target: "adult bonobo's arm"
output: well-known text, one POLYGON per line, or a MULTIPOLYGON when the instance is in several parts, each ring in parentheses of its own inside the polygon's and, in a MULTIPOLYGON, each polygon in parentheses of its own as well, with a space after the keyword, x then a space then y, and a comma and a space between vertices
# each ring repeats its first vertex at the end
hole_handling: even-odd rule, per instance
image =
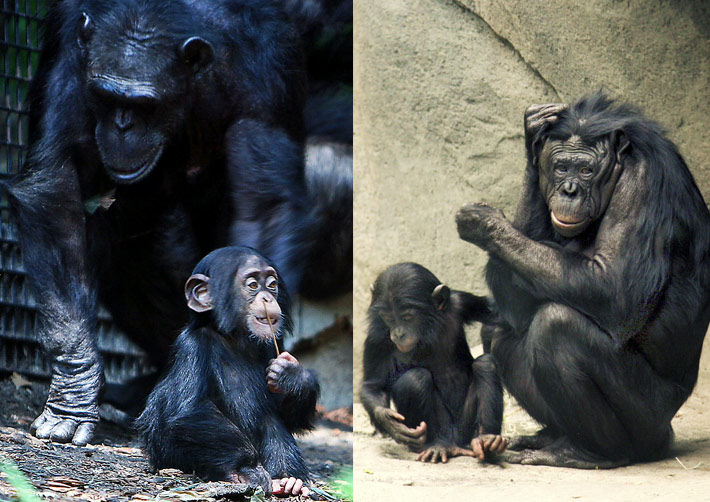
POLYGON ((269 257, 276 263, 283 281, 290 291, 297 291, 306 255, 303 241, 307 239, 307 233, 310 223, 306 205, 303 165, 303 146, 284 131, 267 125, 257 120, 242 119, 232 126, 226 135, 229 148, 229 168, 234 202, 237 208, 237 221, 231 226, 231 243, 253 247, 269 257))

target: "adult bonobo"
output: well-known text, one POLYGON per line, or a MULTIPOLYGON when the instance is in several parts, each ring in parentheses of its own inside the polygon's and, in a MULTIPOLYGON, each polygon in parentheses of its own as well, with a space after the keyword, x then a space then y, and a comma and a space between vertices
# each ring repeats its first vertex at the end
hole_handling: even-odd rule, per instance
POLYGON ((305 71, 298 33, 278 0, 152 1, 68 0, 54 3, 48 21, 41 63, 31 91, 31 140, 26 169, 9 187, 10 201, 16 215, 25 264, 42 315, 41 342, 52 358, 53 378, 46 407, 33 426, 38 437, 82 444, 88 442, 97 419, 97 399, 103 378, 95 334, 97 298, 107 306, 118 325, 151 354, 159 367, 165 362, 168 347, 188 315, 181 298, 182 282, 199 258, 211 250, 229 244, 249 245, 270 256, 281 270, 283 282, 296 291, 319 226, 303 170, 305 71))
POLYGON ((498 305, 499 321, 484 330, 506 386, 533 418, 545 426, 537 435, 512 441, 511 448, 523 451, 510 457, 511 462, 584 468, 611 467, 664 457, 672 440, 671 419, 692 391, 697 378, 700 353, 710 317, 710 214, 682 157, 658 126, 629 106, 618 106, 600 93, 568 105, 530 106, 525 115, 527 163, 522 197, 512 224, 497 209, 481 204, 467 204, 456 216, 460 236, 490 253, 486 279, 498 305))

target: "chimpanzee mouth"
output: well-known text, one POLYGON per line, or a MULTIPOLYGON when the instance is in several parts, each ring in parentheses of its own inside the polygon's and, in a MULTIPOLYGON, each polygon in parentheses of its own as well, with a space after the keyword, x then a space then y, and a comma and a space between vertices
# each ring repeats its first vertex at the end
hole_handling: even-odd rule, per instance
POLYGON ((160 145, 154 150, 154 154, 138 165, 126 168, 123 167, 119 168, 106 164, 106 168, 109 174, 116 182, 126 184, 134 183, 140 181, 148 175, 156 165, 162 154, 164 146, 160 145))
POLYGON ((570 217, 557 217, 554 212, 550 211, 551 220, 556 229, 564 236, 572 236, 576 235, 585 229, 590 222, 590 218, 588 217, 581 219, 574 219, 570 217))
POLYGON ((270 338, 274 332, 278 334, 278 332, 280 325, 280 317, 271 317, 271 324, 269 324, 269 320, 264 316, 257 316, 255 315, 250 317, 250 331, 256 335, 266 338, 270 338))

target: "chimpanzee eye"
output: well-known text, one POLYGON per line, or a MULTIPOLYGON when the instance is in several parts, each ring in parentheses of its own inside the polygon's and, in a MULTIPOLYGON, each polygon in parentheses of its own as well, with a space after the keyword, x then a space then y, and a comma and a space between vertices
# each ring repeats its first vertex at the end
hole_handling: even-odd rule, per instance
POLYGON ((270 289, 276 289, 278 285, 278 283, 277 279, 273 276, 269 276, 266 280, 266 287, 270 289))
POLYGON ((254 290, 258 288, 258 281, 255 279, 251 277, 247 279, 245 283, 248 288, 254 290))

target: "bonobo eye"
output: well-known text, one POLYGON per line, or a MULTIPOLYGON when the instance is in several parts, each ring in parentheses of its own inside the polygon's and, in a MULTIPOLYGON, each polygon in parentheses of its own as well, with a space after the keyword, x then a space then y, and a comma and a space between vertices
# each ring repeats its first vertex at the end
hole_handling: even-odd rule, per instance
POLYGON ((85 49, 93 33, 93 26, 90 17, 84 12, 82 12, 80 18, 77 36, 77 43, 81 49, 85 49))
POLYGON ((258 287, 258 282, 255 278, 251 277, 249 277, 245 282, 245 284, 248 288, 252 290, 256 290, 258 287))
POLYGON ((380 313, 380 316, 385 323, 389 323, 388 324, 393 322, 393 318, 391 314, 387 313, 380 313))
POLYGON ((407 322, 411 322, 414 318, 415 317, 411 314, 407 313, 408 314, 403 314, 401 317, 402 321, 407 322))
POLYGON ((277 279, 273 276, 269 276, 266 280, 266 287, 271 290, 275 290, 277 288, 278 284, 278 283, 277 279))
POLYGON ((589 176, 592 174, 593 170, 589 167, 586 166, 580 169, 580 174, 584 176, 589 176))
POLYGON ((563 174, 567 173, 567 168, 565 165, 559 164, 555 166, 555 172, 559 174, 563 174))

